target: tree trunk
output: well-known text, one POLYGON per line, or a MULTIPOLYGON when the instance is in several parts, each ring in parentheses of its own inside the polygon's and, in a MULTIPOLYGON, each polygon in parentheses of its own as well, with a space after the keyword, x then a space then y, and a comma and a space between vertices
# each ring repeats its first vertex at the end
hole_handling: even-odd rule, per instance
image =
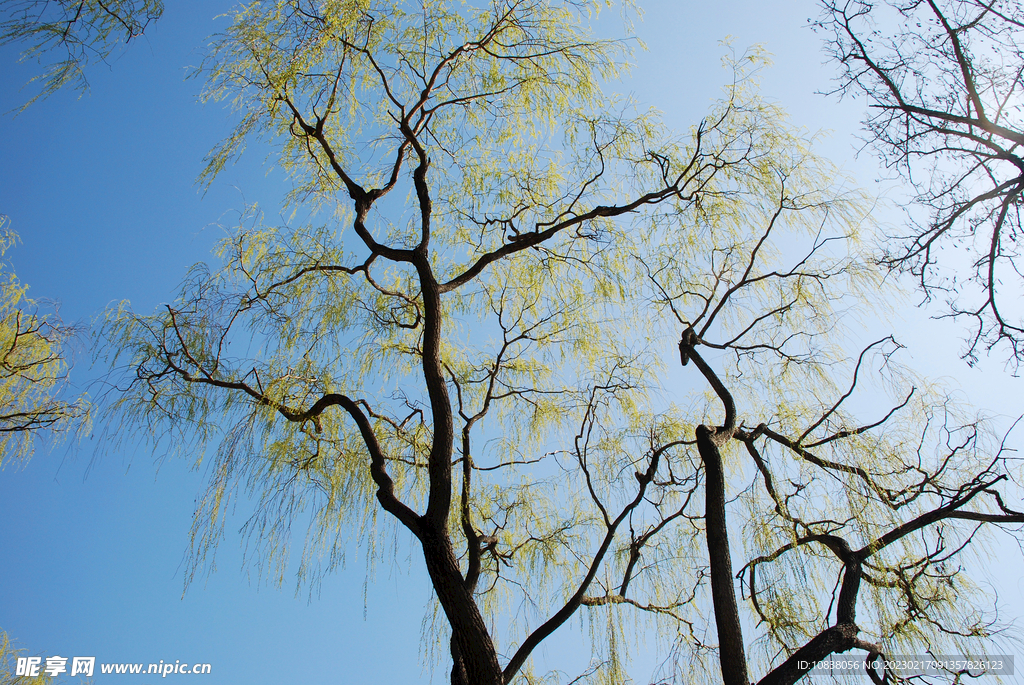
MULTIPOLYGON (((466 587, 446 532, 438 533, 428 529, 423 532, 421 539, 426 565, 435 591, 451 627, 454 647, 458 652, 467 682, 472 685, 505 685, 495 649, 482 616, 470 590, 466 587)), ((453 684, 459 664, 453 666, 453 684)))
POLYGON ((720 662, 724 685, 749 685, 742 633, 738 613, 729 548, 725 506, 725 484, 721 456, 713 429, 701 425, 696 428, 697 446, 705 467, 706 479, 706 503, 705 510, 712 596, 718 635, 720 662))

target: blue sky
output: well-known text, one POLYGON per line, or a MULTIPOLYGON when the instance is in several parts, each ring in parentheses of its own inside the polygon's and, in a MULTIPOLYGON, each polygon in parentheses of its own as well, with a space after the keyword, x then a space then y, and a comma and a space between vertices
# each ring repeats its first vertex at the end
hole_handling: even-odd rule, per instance
MULTIPOLYGON (((238 528, 246 518, 242 510, 228 523, 215 572, 184 589, 185 558, 192 512, 204 475, 126 442, 96 457, 94 437, 77 444, 39 449, 27 468, 0 472, 0 626, 35 655, 96 656, 99 662, 211 662, 208 684, 426 682, 420 645, 420 624, 429 596, 418 557, 409 546, 369 574, 356 549, 351 551, 347 568, 326 578, 315 596, 287 581, 282 588, 260 581, 257 570, 244 564, 238 528)), ((204 195, 194 183, 206 152, 231 129, 231 116, 222 106, 198 104, 199 80, 185 80, 189 65, 199 63, 206 37, 224 25, 231 3, 168 0, 164 18, 118 59, 87 72, 92 88, 83 99, 69 91, 34 105, 19 116, 0 117, 0 208, 23 241, 8 257, 33 297, 57 300, 64 320, 90 322, 110 304, 127 298, 138 312, 169 300, 190 264, 210 258, 210 250, 245 203, 258 202, 272 217, 287 186, 281 175, 265 168, 263 154, 256 150, 222 174, 204 195)), ((767 3, 732 0, 712 4, 648 3, 646 20, 636 28, 651 50, 640 54, 632 77, 612 86, 664 111, 669 124, 683 130, 699 120, 729 74, 720 68, 721 40, 731 34, 737 50, 762 42, 777 58, 764 77, 764 90, 810 130, 834 130, 823 150, 875 191, 872 155, 853 158, 862 103, 823 97, 814 91, 829 89, 830 66, 822 64, 818 38, 803 26, 816 11, 814 2, 767 3)), ((1021 411, 1020 386, 992 359, 971 370, 957 358, 959 330, 930 322, 915 309, 898 325, 920 367, 952 378, 979 404, 1010 415, 1021 411)), ((32 65, 19 64, 16 46, 0 50, 0 112, 14 109, 27 99, 21 85, 32 75, 32 65)), ((998 589, 1012 616, 1024 606, 1020 574, 1005 572, 998 589)), ((83 386, 98 375, 84 349, 75 360, 74 379, 83 386)), ((96 683, 153 682, 153 678, 97 675, 96 683)))

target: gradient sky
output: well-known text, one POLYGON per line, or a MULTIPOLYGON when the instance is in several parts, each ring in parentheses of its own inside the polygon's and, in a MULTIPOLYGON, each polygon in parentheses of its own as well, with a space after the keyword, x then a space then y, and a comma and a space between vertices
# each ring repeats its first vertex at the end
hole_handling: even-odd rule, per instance
MULTIPOLYGON (((95 457, 99 424, 94 435, 72 446, 41 447, 25 469, 0 472, 0 626, 34 655, 96 656, 98 662, 209 662, 214 673, 201 679, 209 685, 292 683, 428 683, 420 641, 421 621, 430 597, 421 560, 408 542, 371 572, 353 548, 346 569, 325 578, 317 595, 287 579, 283 587, 260 580, 258 569, 244 563, 239 528, 245 520, 244 504, 227 525, 215 572, 183 590, 191 515, 204 475, 126 443, 95 457)), ((68 91, 0 120, 0 207, 23 242, 7 256, 33 297, 58 300, 64 321, 91 322, 107 305, 127 298, 140 313, 170 299, 189 266, 205 258, 243 204, 258 202, 272 218, 287 187, 281 175, 267 170, 258 151, 224 172, 205 195, 194 184, 206 152, 231 129, 232 118, 222 106, 197 103, 201 82, 185 79, 188 66, 199 62, 206 37, 225 26, 228 1, 168 0, 164 17, 118 59, 87 72, 92 89, 83 99, 68 91)), ((863 103, 815 94, 830 88, 831 65, 824 65, 819 40, 804 24, 818 11, 810 0, 776 3, 729 0, 713 3, 647 2, 647 16, 636 30, 651 49, 639 55, 632 76, 611 86, 663 111, 669 124, 683 131, 701 118, 730 74, 720 67, 721 40, 730 34, 738 51, 759 42, 775 55, 775 66, 764 73, 764 90, 810 130, 833 130, 821 149, 876 193, 874 158, 869 152, 854 158, 863 103)), ((957 358, 959 329, 929 321, 925 312, 910 310, 896 326, 920 370, 949 377, 979 406, 1004 417, 1024 412, 1020 384, 991 359, 970 370, 957 358)), ((10 45, 0 51, 0 111, 9 112, 27 99, 21 87, 34 72, 10 45)), ((1019 573, 1005 567, 995 580, 1009 619, 1022 614, 1024 590, 1019 573)), ((82 387, 99 376, 83 343, 72 377, 82 387)), ((97 676, 95 683, 156 683, 152 676, 97 676)), ((545 649, 553 664, 572 648, 568 634, 545 649)))

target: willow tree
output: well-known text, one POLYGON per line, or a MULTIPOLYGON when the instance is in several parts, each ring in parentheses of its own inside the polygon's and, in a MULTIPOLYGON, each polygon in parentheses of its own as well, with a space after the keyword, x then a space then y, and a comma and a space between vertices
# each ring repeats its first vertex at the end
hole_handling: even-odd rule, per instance
POLYGON ((25 651, 14 646, 5 632, 0 631, 0 685, 49 685, 54 681, 43 672, 33 678, 17 674, 17 660, 25 651))
POLYGON ((0 45, 13 44, 25 46, 21 59, 37 61, 43 69, 31 81, 40 81, 40 90, 25 106, 41 98, 45 98, 67 85, 82 92, 89 88, 84 68, 96 63, 105 62, 115 54, 120 46, 140 37, 151 23, 160 17, 163 11, 163 0, 0 0, 0 45))
POLYGON ((294 211, 309 209, 310 221, 273 227, 254 208, 220 247, 221 268, 194 267, 175 302, 148 316, 120 307, 107 324, 125 375, 117 406, 126 425, 213 462, 193 530, 197 565, 221 537, 228 504, 247 495, 256 507, 245 528, 271 560, 285 561, 291 526, 309 524, 300 578, 331 569, 354 534, 368 555, 381 554, 380 535, 409 532, 421 551, 439 609, 425 640, 441 634, 452 683, 493 684, 558 679, 530 657, 549 636, 578 617, 592 629, 593 661, 577 681, 624 682, 630 636, 662 634, 669 655, 667 678, 747 683, 755 671, 767 682, 793 682, 808 670, 796 661, 856 647, 869 653, 984 637, 989 616, 965 610, 968 578, 953 557, 967 553, 981 523, 991 528, 1024 521, 1013 507, 1021 479, 977 422, 961 418, 947 399, 897 372, 895 342, 883 339, 849 362, 844 355, 844 320, 880 299, 878 273, 857 247, 865 203, 754 88, 757 53, 737 59, 722 101, 694 129, 676 136, 654 114, 602 94, 600 84, 618 73, 630 43, 595 38, 588 23, 599 2, 500 1, 488 4, 281 0, 240 9, 201 67, 212 99, 229 99, 238 108, 239 126, 208 159, 208 182, 253 139, 271 144, 295 180, 294 211), (861 399, 866 376, 887 379, 895 398, 889 409, 861 399), (861 422, 849 405, 861 402, 871 415, 861 422))
MULTIPOLYGON (((22 284, 6 262, 0 262, 0 468, 10 462, 21 461, 31 455, 36 440, 45 435, 61 435, 81 425, 88 415, 88 405, 84 398, 68 398, 65 393, 68 365, 66 344, 75 331, 62 323, 55 313, 44 313, 37 303, 27 296, 28 287, 22 284)), ((17 236, 9 230, 6 217, 0 216, 0 259, 17 240, 17 236)))

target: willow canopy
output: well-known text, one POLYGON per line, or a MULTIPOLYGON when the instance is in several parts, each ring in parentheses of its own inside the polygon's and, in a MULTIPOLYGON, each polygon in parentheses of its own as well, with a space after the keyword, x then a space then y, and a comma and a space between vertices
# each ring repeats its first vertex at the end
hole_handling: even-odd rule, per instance
POLYGON ((545 638, 582 620, 594 651, 590 668, 559 681, 623 683, 630 668, 628 645, 640 634, 662 648, 661 682, 791 683, 807 673, 805 661, 852 649, 861 655, 983 646, 992 618, 967 601, 972 541, 990 529, 1022 524, 1019 468, 980 422, 897 364, 898 344, 886 337, 849 355, 846 325, 887 299, 880 273, 860 245, 868 204, 756 88, 757 51, 732 59, 723 98, 690 131, 668 131, 657 115, 603 93, 602 84, 623 70, 632 42, 597 38, 590 25, 603 2, 500 0, 489 3, 277 0, 242 7, 201 64, 209 98, 234 104, 238 127, 208 158, 207 182, 251 144, 269 144, 294 179, 292 224, 269 225, 255 206, 220 246, 220 268, 194 267, 174 302, 149 315, 122 306, 106 324, 124 375, 115 409, 134 428, 209 463, 210 482, 195 515, 193 562, 200 568, 221 536, 228 509, 241 498, 256 507, 245 528, 267 560, 285 562, 294 525, 308 524, 300 578, 329 571, 353 536, 369 557, 387 554, 386 536, 412 533, 438 602, 423 639, 437 644, 453 684, 552 683, 566 676, 533 658, 545 638))
MULTIPOLYGON (((19 280, 5 260, 0 262, 0 468, 12 463, 22 462, 32 454, 37 440, 45 436, 60 436, 81 427, 88 417, 89 407, 86 397, 69 398, 66 385, 69 366, 67 343, 75 333, 74 328, 63 324, 55 312, 48 312, 28 296, 28 287, 19 280)), ((17 234, 11 231, 6 217, 0 215, 0 260, 18 240, 17 234)))

